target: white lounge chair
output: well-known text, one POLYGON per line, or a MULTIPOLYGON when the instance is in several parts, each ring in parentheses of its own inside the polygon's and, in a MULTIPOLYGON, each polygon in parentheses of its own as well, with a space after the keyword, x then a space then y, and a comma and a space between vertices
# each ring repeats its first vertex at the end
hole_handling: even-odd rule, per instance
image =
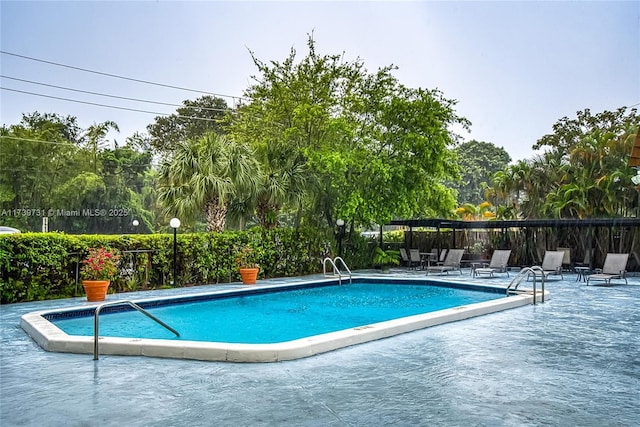
POLYGON ((605 285, 611 285, 611 279, 624 279, 626 284, 628 284, 626 277, 626 266, 628 261, 629 255, 628 253, 607 253, 604 264, 601 272, 587 276, 587 286, 591 280, 600 280, 605 282, 605 285))
POLYGON ((545 279, 550 275, 555 274, 560 275, 563 280, 562 268, 563 260, 565 255, 565 251, 546 251, 541 268, 545 279))
POLYGON ((440 257, 438 263, 441 264, 445 261, 448 249, 442 249, 440 253, 440 257))
POLYGON ((415 264, 415 268, 422 265, 422 262, 420 254, 418 249, 410 249, 410 253, 409 253, 411 265, 415 264))
POLYGON ((493 277, 494 273, 505 273, 509 276, 508 268, 507 267, 511 251, 512 250, 495 250, 493 254, 490 262, 488 266, 482 267, 477 267, 473 269, 473 275, 474 277, 478 275, 487 274, 491 277, 493 277))
POLYGON ((431 272, 438 272, 441 274, 446 273, 457 270, 462 274, 460 266, 461 260, 464 253, 464 249, 450 249, 447 254, 445 259, 442 265, 432 266, 427 267, 427 275, 431 272))
POLYGON ((571 269, 571 249, 569 248, 561 247, 557 247, 557 251, 561 251, 564 252, 564 258, 563 256, 562 266, 565 270, 566 271, 571 269))
POLYGON ((411 267, 411 261, 408 256, 405 248, 400 248, 401 259, 401 263, 407 266, 407 267, 411 267))

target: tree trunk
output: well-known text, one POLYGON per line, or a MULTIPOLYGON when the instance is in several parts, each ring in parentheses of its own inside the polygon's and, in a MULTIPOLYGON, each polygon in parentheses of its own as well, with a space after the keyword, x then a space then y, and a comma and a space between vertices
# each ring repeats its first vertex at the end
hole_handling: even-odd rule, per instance
POLYGON ((256 208, 256 215, 261 226, 266 229, 275 229, 278 223, 277 218, 280 207, 276 204, 267 202, 269 200, 262 199, 258 201, 256 208))
POLYGON ((228 207, 225 205, 220 207, 218 203, 218 198, 213 199, 208 201, 205 206, 207 227, 207 232, 220 232, 224 231, 226 220, 226 215, 228 207))

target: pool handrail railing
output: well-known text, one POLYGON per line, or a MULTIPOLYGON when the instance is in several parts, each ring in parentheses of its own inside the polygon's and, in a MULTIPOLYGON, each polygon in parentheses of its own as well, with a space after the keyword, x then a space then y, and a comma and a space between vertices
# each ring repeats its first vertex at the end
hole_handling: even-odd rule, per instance
POLYGON ((338 256, 333 259, 328 257, 323 260, 323 273, 325 277, 338 277, 340 285, 342 281, 343 274, 337 266, 337 262, 339 261, 347 272, 351 284, 352 282, 352 273, 342 258, 338 256), (328 274, 326 269, 327 261, 330 263, 333 269, 333 275, 328 274))
POLYGON ((528 279, 528 277, 533 276, 533 305, 535 305, 537 296, 536 291, 536 278, 538 273, 540 273, 541 279, 541 302, 544 303, 544 280, 545 276, 544 272, 540 266, 534 266, 530 267, 525 267, 521 269, 519 273, 515 276, 506 289, 506 295, 515 294, 525 292, 517 289, 523 280, 528 279))
POLYGON ((173 333, 178 337, 180 337, 179 332, 162 321, 132 301, 126 300, 119 301, 109 302, 98 305, 94 313, 94 356, 93 360, 99 360, 99 315, 102 308, 109 306, 123 305, 126 304, 150 318, 173 333))

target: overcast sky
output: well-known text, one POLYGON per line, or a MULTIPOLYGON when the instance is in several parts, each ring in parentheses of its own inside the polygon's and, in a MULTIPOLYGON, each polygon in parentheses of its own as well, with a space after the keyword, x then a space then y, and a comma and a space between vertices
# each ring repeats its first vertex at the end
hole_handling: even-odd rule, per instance
POLYGON ((446 98, 458 100, 457 112, 472 122, 471 133, 462 133, 463 138, 491 142, 506 149, 514 160, 532 157, 532 145, 542 136, 552 131, 552 125, 563 116, 575 117, 576 111, 590 108, 594 113, 640 104, 640 1, 603 2, 565 1, 337 2, 149 1, 127 2, 0 1, 1 35, 1 123, 16 124, 24 113, 38 111, 77 116, 81 127, 113 119, 122 131, 108 136, 122 142, 136 131, 144 132, 156 115, 64 101, 5 90, 10 89, 120 107, 172 114, 177 107, 107 98, 14 80, 19 79, 82 90, 173 104, 204 95, 200 91, 224 95, 229 104, 242 95, 257 71, 250 58, 249 49, 262 61, 283 60, 293 46, 302 58, 306 54, 306 35, 313 31, 319 54, 344 54, 348 60, 360 58, 370 71, 394 63, 399 69, 394 73, 405 86, 442 90, 446 98), (134 82, 13 56, 8 53, 141 80, 198 90, 193 92, 134 82))

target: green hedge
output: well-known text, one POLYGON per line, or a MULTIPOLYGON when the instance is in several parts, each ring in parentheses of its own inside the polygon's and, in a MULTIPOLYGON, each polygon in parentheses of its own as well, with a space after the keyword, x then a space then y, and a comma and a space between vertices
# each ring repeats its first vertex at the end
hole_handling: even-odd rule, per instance
MULTIPOLYGON (((86 255, 87 248, 105 246, 121 250, 121 275, 111 283, 110 292, 120 292, 171 287, 173 270, 173 234, 135 235, 67 235, 59 233, 26 233, 0 236, 0 304, 79 296, 84 293, 79 280, 75 281, 78 262, 86 255)), ((254 248, 261 268, 259 278, 294 276, 322 272, 322 258, 335 253, 335 241, 332 235, 320 230, 279 228, 272 230, 255 229, 239 232, 177 234, 177 253, 178 286, 185 286, 232 282, 239 281, 239 276, 233 263, 235 252, 248 243, 254 248)), ((352 269, 370 266, 372 249, 360 238, 344 242, 343 257, 352 269)))

